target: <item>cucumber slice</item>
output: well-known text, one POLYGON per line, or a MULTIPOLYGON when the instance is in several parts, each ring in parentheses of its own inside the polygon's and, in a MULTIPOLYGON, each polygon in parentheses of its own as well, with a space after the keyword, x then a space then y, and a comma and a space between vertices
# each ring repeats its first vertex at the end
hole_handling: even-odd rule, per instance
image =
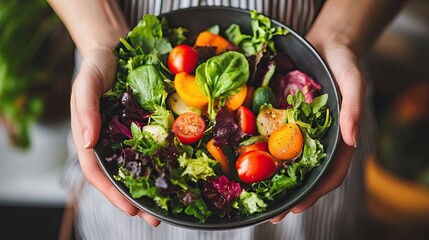
POLYGON ((271 133, 284 124, 287 123, 287 113, 286 109, 276 109, 274 108, 270 105, 263 105, 260 110, 258 115, 257 116, 256 121, 258 133, 264 136, 268 137, 272 134, 271 133))
POLYGON ((178 92, 172 92, 168 97, 166 101, 167 103, 167 107, 177 116, 182 114, 186 112, 193 112, 199 114, 197 115, 201 115, 201 109, 193 107, 188 106, 179 96, 177 93, 178 92))
POLYGON ((252 136, 246 139, 239 143, 239 147, 242 147, 251 145, 255 143, 263 141, 268 142, 268 138, 266 136, 260 135, 256 135, 258 136, 252 136))
POLYGON ((277 101, 275 96, 271 89, 268 87, 260 87, 256 89, 253 96, 252 107, 252 111, 256 114, 258 114, 260 110, 261 106, 265 105, 266 104, 276 105, 276 101, 277 101))
POLYGON ((147 125, 143 127, 142 130, 143 131, 150 133, 152 137, 159 145, 163 146, 167 143, 166 139, 168 135, 167 131, 160 125, 147 125))

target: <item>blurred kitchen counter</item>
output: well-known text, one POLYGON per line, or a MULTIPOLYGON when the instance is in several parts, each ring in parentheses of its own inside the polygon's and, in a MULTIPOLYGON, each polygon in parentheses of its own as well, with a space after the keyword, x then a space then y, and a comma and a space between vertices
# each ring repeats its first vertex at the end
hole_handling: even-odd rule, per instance
POLYGON ((69 133, 70 125, 67 119, 53 122, 47 122, 34 124, 31 128, 30 132, 31 142, 31 148, 25 150, 14 147, 8 139, 6 132, 4 128, 0 128, 0 205, 27 206, 63 206, 67 198, 66 190, 60 185, 59 178, 67 156, 67 137, 69 133))

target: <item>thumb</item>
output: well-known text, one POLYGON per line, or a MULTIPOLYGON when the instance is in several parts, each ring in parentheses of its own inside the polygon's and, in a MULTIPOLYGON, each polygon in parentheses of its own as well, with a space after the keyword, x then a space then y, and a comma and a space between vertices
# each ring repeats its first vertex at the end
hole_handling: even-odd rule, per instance
POLYGON ((358 64, 356 56, 348 49, 339 47, 330 49, 330 51, 325 51, 325 57, 337 82, 341 95, 342 99, 340 117, 340 126, 343 139, 348 146, 356 147, 359 137, 359 123, 363 110, 363 106, 366 87, 364 79, 358 64))
POLYGON ((100 106, 100 98, 104 92, 108 90, 112 84, 114 78, 116 59, 114 55, 110 49, 105 49, 100 51, 96 50, 87 54, 81 65, 81 69, 74 83, 73 88, 75 95, 76 114, 81 127, 81 132, 85 149, 86 148, 93 148, 98 139, 101 125, 100 106))

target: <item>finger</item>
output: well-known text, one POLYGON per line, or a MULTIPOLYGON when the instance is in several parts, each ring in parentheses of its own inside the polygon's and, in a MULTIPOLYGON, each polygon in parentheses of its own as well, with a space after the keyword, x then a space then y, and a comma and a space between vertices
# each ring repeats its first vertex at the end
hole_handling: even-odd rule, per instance
POLYGON ((356 147, 359 137, 359 123, 363 110, 363 106, 366 87, 364 78, 358 66, 358 63, 355 55, 347 49, 343 49, 339 48, 326 51, 326 59, 337 82, 342 98, 340 117, 340 126, 343 139, 346 144, 350 146, 356 147))
POLYGON ((140 210, 138 213, 138 216, 145 220, 148 223, 154 227, 155 227, 159 226, 161 222, 153 216, 145 212, 140 210))
POLYGON ((338 187, 342 184, 347 173, 350 164, 351 158, 354 148, 346 145, 342 140, 335 154, 332 162, 328 170, 324 175, 322 179, 316 187, 307 196, 291 209, 291 212, 295 214, 300 213, 314 205, 320 198, 338 187))
POLYGON ((76 113, 76 96, 74 90, 72 90, 71 101, 71 125, 73 138, 78 154, 79 160, 81 167, 83 173, 88 182, 101 192, 112 204, 127 214, 131 216, 137 215, 138 209, 133 205, 118 191, 104 174, 98 165, 96 161, 94 153, 91 149, 85 149, 83 146, 83 139, 80 135, 80 128, 76 113))
POLYGON ((286 212, 281 214, 269 220, 272 224, 277 224, 284 219, 289 212, 289 211, 286 212))

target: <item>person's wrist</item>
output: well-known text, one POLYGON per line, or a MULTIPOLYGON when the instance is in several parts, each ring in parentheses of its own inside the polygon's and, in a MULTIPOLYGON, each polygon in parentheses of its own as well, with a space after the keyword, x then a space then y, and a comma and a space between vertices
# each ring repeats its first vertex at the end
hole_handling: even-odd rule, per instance
POLYGON ((340 31, 336 31, 338 32, 332 32, 329 34, 324 34, 310 33, 310 34, 306 36, 307 40, 323 55, 326 50, 340 46, 347 48, 351 51, 357 56, 361 55, 360 54, 359 48, 354 42, 352 38, 340 31))
POLYGON ((113 50, 119 42, 121 37, 124 37, 128 31, 127 29, 120 30, 114 29, 110 29, 108 30, 107 30, 102 33, 96 33, 92 34, 76 44, 80 54, 84 58, 88 53, 97 49, 101 50, 102 49, 109 49, 110 51, 114 51, 113 50))

